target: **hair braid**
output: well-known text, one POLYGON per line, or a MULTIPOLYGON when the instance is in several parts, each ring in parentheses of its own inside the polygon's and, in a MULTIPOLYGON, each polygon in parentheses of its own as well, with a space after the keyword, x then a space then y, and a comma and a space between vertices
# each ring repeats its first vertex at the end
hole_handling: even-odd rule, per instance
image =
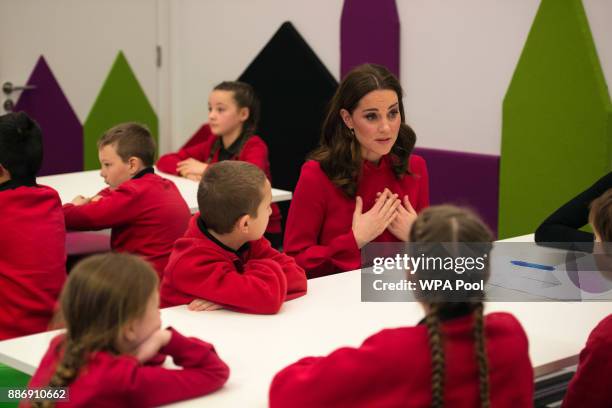
POLYGON ((478 302, 474 311, 474 328, 475 348, 475 352, 478 364, 479 374, 479 386, 481 406, 483 408, 488 408, 490 405, 490 393, 488 375, 488 362, 486 352, 484 327, 483 308, 482 302, 478 302))
MULTIPOLYGON (((64 354, 57 366, 55 372, 51 378, 48 386, 52 388, 61 388, 69 386, 76 378, 82 366, 84 365, 86 356, 85 348, 81 345, 68 340, 65 343, 65 349, 64 354)), ((32 408, 51 408, 55 406, 55 402, 47 400, 45 401, 37 401, 32 403, 32 408)))
POLYGON ((438 314, 439 305, 435 304, 430 304, 430 311, 426 317, 426 323, 428 334, 432 364, 432 402, 431 406, 434 408, 441 408, 444 404, 444 388, 445 366, 445 362, 440 325, 438 314))

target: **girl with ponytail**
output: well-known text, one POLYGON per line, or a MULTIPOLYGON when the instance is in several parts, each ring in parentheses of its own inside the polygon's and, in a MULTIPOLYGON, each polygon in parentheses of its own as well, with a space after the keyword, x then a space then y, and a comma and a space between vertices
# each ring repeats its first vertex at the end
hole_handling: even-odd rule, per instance
MULTIPOLYGON (((57 404, 63 407, 91 407, 95 406, 132 407, 156 406, 207 394, 221 387, 228 378, 229 369, 217 355, 212 345, 194 338, 186 338, 173 329, 161 329, 157 275, 150 265, 136 256, 124 254, 95 255, 79 263, 72 271, 60 297, 60 319, 67 331, 53 339, 28 387, 68 388, 69 401, 57 404), (183 370, 169 370, 160 366, 166 355, 171 355, 176 365, 182 366, 183 370)), ((30 402, 23 401, 21 407, 47 408, 55 406, 54 401, 30 402)))
MULTIPOLYGON (((212 134, 200 143, 185 147, 176 153, 169 153, 160 157, 156 165, 163 172, 174 174, 197 181, 201 180, 202 176, 210 164, 226 160, 237 160, 249 162, 261 168, 272 183, 268 153, 268 148, 264 140, 256 135, 259 118, 260 106, 259 101, 252 86, 240 81, 224 81, 214 87, 210 94, 208 103, 209 119, 208 127, 212 134)), ((272 213, 265 235, 275 248, 280 247, 282 238, 281 233, 281 215, 277 204, 272 203, 272 213)))
MULTIPOLYGON (((427 315, 415 326, 384 330, 370 337, 358 348, 342 348, 325 357, 310 357, 302 359, 279 372, 273 380, 270 391, 270 407, 344 406, 351 407, 527 407, 533 405, 533 371, 529 358, 526 334, 518 321, 509 313, 493 313, 483 316, 484 291, 480 290, 455 290, 451 291, 432 290, 416 290, 416 297, 427 315)), ((430 207, 419 214, 409 231, 410 248, 427 257, 473 255, 486 256, 482 267, 458 274, 452 269, 419 268, 408 275, 411 280, 434 279, 486 282, 489 276, 489 257, 492 235, 483 222, 472 212, 457 207, 445 205, 430 207)))

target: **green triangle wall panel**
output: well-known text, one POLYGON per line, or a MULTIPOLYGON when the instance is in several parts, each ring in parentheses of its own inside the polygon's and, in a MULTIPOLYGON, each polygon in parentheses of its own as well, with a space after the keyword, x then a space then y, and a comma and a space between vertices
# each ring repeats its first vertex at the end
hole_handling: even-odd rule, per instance
POLYGON ((124 122, 136 122, 144 124, 148 127, 156 141, 158 140, 158 118, 122 51, 119 53, 111 69, 84 124, 84 163, 86 171, 99 168, 99 164, 97 152, 97 141, 106 130, 115 125, 124 122))
POLYGON ((542 0, 503 103, 500 184, 499 237, 504 238, 533 232, 546 216, 611 169, 612 111, 608 90, 599 62, 584 9, 580 0, 542 0))

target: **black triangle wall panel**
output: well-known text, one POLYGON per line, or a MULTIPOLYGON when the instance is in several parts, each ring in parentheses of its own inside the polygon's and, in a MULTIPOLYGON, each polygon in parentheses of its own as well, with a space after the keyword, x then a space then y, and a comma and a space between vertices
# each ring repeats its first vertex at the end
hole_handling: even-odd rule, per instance
MULTIPOLYGON (((337 81, 290 22, 284 22, 266 45, 238 79, 253 86, 261 102, 261 115, 257 133, 265 140, 268 146, 274 187, 293 191, 299 176, 300 169, 306 157, 318 144, 323 119, 330 101, 338 85, 337 81)), ((280 203, 285 220, 289 202, 280 203)))

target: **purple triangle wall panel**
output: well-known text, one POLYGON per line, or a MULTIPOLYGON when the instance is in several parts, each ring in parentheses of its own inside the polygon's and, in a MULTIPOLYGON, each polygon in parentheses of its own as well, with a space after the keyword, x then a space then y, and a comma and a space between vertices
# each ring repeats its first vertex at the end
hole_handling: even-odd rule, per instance
POLYGON ((345 0, 341 17, 341 35, 340 39, 341 55, 341 79, 355 66, 365 63, 374 63, 386 66, 391 72, 399 78, 400 70, 400 22, 395 0, 345 0))
POLYGON ((44 57, 40 56, 28 80, 26 85, 34 85, 36 89, 22 91, 13 111, 24 111, 40 124, 43 135, 44 157, 39 176, 79 171, 83 170, 83 127, 47 63, 44 57))

